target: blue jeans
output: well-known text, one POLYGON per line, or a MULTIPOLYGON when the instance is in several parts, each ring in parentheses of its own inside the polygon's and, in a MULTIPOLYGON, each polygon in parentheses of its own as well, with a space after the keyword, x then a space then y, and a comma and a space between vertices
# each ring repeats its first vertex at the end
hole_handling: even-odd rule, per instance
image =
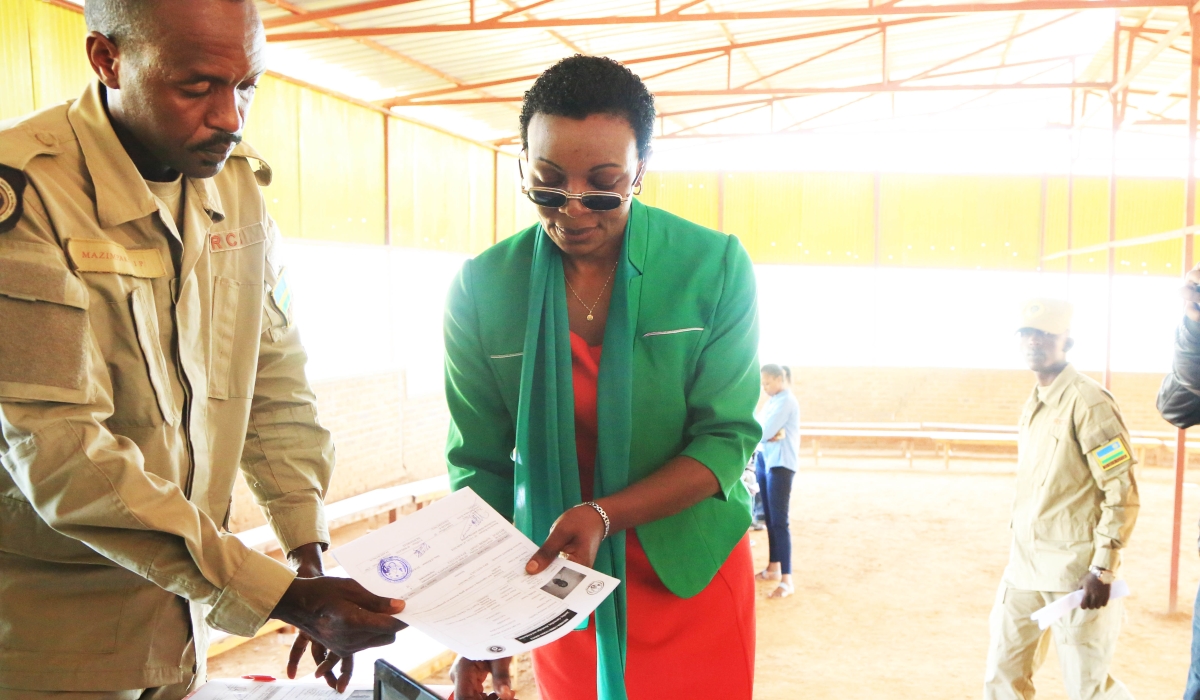
POLYGON ((1183 700, 1200 700, 1200 591, 1198 591, 1193 617, 1193 630, 1191 664, 1183 700))
POLYGON ((756 454, 756 476, 759 484, 769 543, 769 562, 780 563, 782 574, 791 574, 791 546, 789 512, 792 487, 795 472, 784 467, 773 467, 767 470, 762 454, 756 454))

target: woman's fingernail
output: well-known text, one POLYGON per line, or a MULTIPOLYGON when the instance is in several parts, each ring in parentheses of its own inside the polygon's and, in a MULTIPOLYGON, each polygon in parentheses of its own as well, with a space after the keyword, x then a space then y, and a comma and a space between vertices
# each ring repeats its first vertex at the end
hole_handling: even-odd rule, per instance
POLYGON ((525 568, 527 573, 531 574, 536 572, 538 568, 538 563, 534 560, 530 560, 527 564, 525 568))

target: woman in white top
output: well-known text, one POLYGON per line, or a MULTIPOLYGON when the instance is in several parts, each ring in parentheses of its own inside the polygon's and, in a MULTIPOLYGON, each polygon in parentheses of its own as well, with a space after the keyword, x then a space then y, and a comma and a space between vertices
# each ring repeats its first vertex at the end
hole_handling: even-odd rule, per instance
POLYGON ((761 368, 762 388, 769 397, 756 416, 763 427, 763 438, 758 447, 755 458, 757 480, 759 484, 768 535, 770 556, 768 568, 756 575, 763 581, 778 580, 779 584, 771 594, 770 598, 783 598, 794 593, 791 566, 791 542, 789 524, 789 512, 792 484, 798 462, 800 412, 798 402, 790 389, 790 368, 769 363, 761 368))

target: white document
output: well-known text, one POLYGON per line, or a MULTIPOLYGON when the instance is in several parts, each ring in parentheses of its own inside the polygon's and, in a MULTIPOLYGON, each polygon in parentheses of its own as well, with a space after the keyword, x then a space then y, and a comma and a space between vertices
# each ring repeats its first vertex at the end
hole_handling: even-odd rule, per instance
POLYGON ((525 565, 538 548, 468 487, 331 552, 347 573, 375 595, 406 601, 405 611, 395 616, 461 655, 479 661, 515 655, 559 639, 577 627, 621 583, 617 579, 560 558, 539 575, 527 575, 525 565))
MULTIPOLYGON (((1045 630, 1071 611, 1080 607, 1085 594, 1084 590, 1080 589, 1065 596, 1033 613, 1029 618, 1038 622, 1040 630, 1045 630)), ((1113 581, 1110 592, 1110 602, 1130 595, 1130 590, 1126 581, 1122 580, 1113 581)))
POLYGON ((209 681, 187 696, 186 700, 372 700, 373 692, 373 685, 352 684, 345 694, 340 694, 322 681, 294 681, 282 680, 263 682, 244 679, 215 679, 209 681))

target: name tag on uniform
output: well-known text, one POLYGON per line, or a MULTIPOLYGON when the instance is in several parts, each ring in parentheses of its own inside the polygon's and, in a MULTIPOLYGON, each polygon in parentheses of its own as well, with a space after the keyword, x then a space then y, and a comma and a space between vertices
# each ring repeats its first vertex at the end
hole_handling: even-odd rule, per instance
POLYGON ((159 278, 167 276, 166 268, 159 251, 153 249, 131 250, 111 241, 92 239, 71 239, 67 241, 68 253, 76 269, 82 272, 109 273, 144 278, 159 278))
POLYGON ((1112 440, 1096 449, 1093 453, 1102 469, 1106 471, 1121 465, 1131 460, 1131 457, 1122 437, 1118 436, 1112 440))
POLYGON ((257 223, 235 230, 209 234, 210 253, 215 253, 236 250, 261 242, 265 239, 265 233, 262 224, 257 223))

